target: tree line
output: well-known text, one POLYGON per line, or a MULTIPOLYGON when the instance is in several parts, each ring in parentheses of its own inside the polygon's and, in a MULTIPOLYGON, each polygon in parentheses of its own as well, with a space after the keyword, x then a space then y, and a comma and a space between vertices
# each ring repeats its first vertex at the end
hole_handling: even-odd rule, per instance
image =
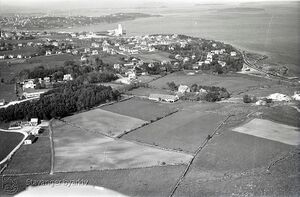
POLYGON ((46 93, 42 94, 39 100, 32 100, 9 106, 6 108, 0 108, 0 121, 7 121, 28 119, 36 117, 42 119, 60 118, 71 114, 78 111, 91 108, 102 103, 114 100, 119 99, 120 95, 119 91, 114 91, 111 87, 101 86, 102 85, 85 84, 78 80, 71 81, 59 85, 55 88, 51 90, 46 93))

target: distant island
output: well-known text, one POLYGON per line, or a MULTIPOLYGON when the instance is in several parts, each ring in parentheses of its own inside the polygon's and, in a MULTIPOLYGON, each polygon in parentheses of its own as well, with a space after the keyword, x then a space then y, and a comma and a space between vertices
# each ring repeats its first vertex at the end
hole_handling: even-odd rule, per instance
POLYGON ((83 26, 104 23, 114 23, 123 21, 132 20, 139 18, 154 17, 158 17, 161 15, 155 15, 140 13, 117 13, 113 14, 96 17, 80 16, 21 16, 17 15, 8 17, 0 17, 0 27, 9 29, 30 30, 35 30, 48 29, 63 28, 75 26, 83 26))
POLYGON ((261 8, 245 7, 233 7, 235 8, 230 8, 218 9, 218 11, 227 12, 254 12, 261 11, 265 11, 265 9, 261 8))

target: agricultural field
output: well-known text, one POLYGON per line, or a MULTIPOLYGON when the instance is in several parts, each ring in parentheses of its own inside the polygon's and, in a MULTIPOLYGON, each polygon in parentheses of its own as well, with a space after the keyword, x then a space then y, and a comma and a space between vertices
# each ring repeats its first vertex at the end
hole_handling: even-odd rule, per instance
POLYGON ((23 145, 18 149, 14 155, 12 160, 9 162, 8 166, 3 173, 4 175, 7 174, 12 174, 33 173, 45 173, 43 172, 49 173, 50 171, 51 157, 50 145, 50 141, 49 137, 44 136, 46 137, 39 137, 37 141, 34 143, 30 145, 23 145))
POLYGON ((17 100, 17 97, 15 93, 15 84, 8 84, 0 83, 0 99, 6 99, 4 100, 8 102, 12 101, 17 100))
POLYGON ((208 135, 212 133, 217 126, 225 119, 225 116, 215 113, 206 112, 199 108, 198 110, 192 109, 195 107, 191 107, 182 110, 167 117, 155 122, 151 124, 138 129, 122 137, 124 138, 137 141, 145 142, 151 144, 157 145, 162 147, 166 147, 178 150, 183 150, 189 152, 195 152, 198 146, 204 142, 208 135))
POLYGON ((270 108, 263 108, 265 109, 261 110, 262 114, 259 116, 262 118, 270 120, 275 122, 292 126, 296 127, 300 127, 300 119, 299 112, 294 108, 290 106, 286 105, 280 106, 274 106, 270 108))
POLYGON ((127 94, 130 94, 140 96, 149 97, 150 94, 171 94, 172 92, 168 90, 164 89, 157 89, 151 88, 147 88, 139 87, 141 88, 134 89, 130 91, 127 92, 127 94))
POLYGON ((89 132, 66 124, 60 121, 55 121, 53 125, 55 154, 54 171, 57 172, 84 171, 93 170, 116 169, 121 169, 156 166, 185 164, 190 160, 192 156, 187 154, 172 151, 168 151, 149 146, 123 140, 119 140, 104 136, 98 133, 89 132))
POLYGON ((139 119, 107 111, 100 109, 96 109, 77 114, 62 119, 68 123, 73 124, 79 127, 89 131, 96 132, 115 137, 125 132, 130 131, 147 123, 146 121, 139 119))
POLYGON ((161 51, 157 52, 145 53, 135 55, 135 57, 137 57, 144 61, 145 62, 155 62, 159 61, 157 62, 167 61, 171 61, 171 59, 169 57, 170 53, 165 52, 161 51))
POLYGON ((249 122, 239 127, 233 129, 233 132, 234 131, 250 135, 275 141, 290 145, 296 145, 294 146, 300 145, 300 130, 299 128, 286 125, 273 122, 268 120, 260 119, 254 119, 249 122))
MULTIPOLYGON (((105 187, 129 196, 143 196, 147 197, 160 196, 168 196, 173 186, 175 181, 181 174, 184 170, 186 166, 184 165, 177 165, 175 166, 157 166, 149 168, 124 169, 120 170, 113 170, 91 171, 74 172, 62 173, 56 173, 53 175, 46 174, 38 175, 29 175, 14 177, 17 183, 18 187, 18 193, 26 189, 26 180, 56 180, 88 180, 88 184, 91 185, 105 187)), ((0 195, 5 195, 6 193, 0 189, 0 195)), ((0 178, 0 185, 2 180, 0 178)))
POLYGON ((246 196, 250 195, 259 196, 285 196, 289 195, 293 196, 299 194, 298 180, 296 174, 300 172, 298 166, 299 156, 295 147, 266 139, 231 131, 231 128, 226 128, 219 132, 219 135, 215 135, 212 139, 199 154, 196 158, 190 170, 187 174, 184 180, 176 192, 174 196, 196 196, 200 193, 204 196, 246 196))
POLYGON ((145 121, 157 120, 155 119, 160 118, 161 118, 175 111, 176 109, 172 105, 151 101, 147 99, 135 98, 131 99, 102 107, 101 109, 120 114, 132 117, 141 119, 145 121))
POLYGON ((258 88, 273 84, 272 81, 261 78, 244 75, 240 74, 222 75, 214 75, 202 73, 197 74, 193 75, 188 75, 184 72, 178 72, 171 74, 154 81, 148 85, 161 89, 167 89, 167 82, 171 82, 173 81, 177 84, 188 85, 190 86, 195 83, 200 85, 217 86, 226 88, 230 93, 235 94, 239 94, 249 88, 253 88, 254 87, 258 88))
POLYGON ((21 141, 24 137, 24 135, 20 133, 13 132, 9 132, 1 131, 0 129, 0 161, 1 161, 17 146, 21 141))

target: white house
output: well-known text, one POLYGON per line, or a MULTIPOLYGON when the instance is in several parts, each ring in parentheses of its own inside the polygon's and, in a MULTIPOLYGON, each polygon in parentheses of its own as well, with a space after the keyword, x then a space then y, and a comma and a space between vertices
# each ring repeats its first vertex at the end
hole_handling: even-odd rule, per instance
POLYGON ((92 42, 91 47, 95 48, 99 48, 100 46, 101 45, 97 43, 93 43, 92 42))
POLYGON ((39 121, 38 118, 31 118, 30 122, 31 126, 37 126, 39 121))
POLYGON ((6 56, 2 55, 1 54, 0 59, 5 59, 5 57, 6 56))
POLYGON ((0 99, 0 106, 4 106, 5 104, 5 99, 0 99))
POLYGON ((29 132, 33 135, 38 135, 40 133, 41 129, 41 127, 37 126, 39 127, 35 127, 29 132))
POLYGON ((227 66, 226 65, 226 62, 222 61, 218 61, 218 65, 219 64, 223 67, 227 66))
POLYGON ((291 97, 295 100, 300 101, 300 92, 295 91, 293 96, 291 97))
POLYGON ((81 61, 87 61, 87 56, 83 56, 85 55, 81 56, 81 61))
POLYGON ((233 57, 234 57, 238 54, 234 51, 233 51, 229 54, 233 57))
POLYGON ((22 59, 22 55, 20 54, 18 54, 17 57, 18 59, 22 59))
POLYGON ((24 81, 23 88, 23 90, 29 88, 34 89, 36 85, 35 83, 34 85, 34 79, 29 79, 26 81, 24 81))
POLYGON ((99 54, 97 50, 92 50, 92 55, 98 55, 99 54))
POLYGON ((71 74, 65 74, 63 77, 63 81, 70 81, 74 79, 72 77, 71 74))
POLYGON ((114 69, 118 69, 117 70, 121 68, 120 64, 114 64, 113 68, 114 66, 114 69))
POLYGON ((279 93, 276 93, 272 94, 267 97, 268 99, 272 99, 274 101, 291 101, 291 98, 289 96, 279 93))
POLYGON ((48 52, 47 50, 45 55, 48 56, 52 54, 52 52, 48 50, 48 52))
POLYGON ((150 94, 149 96, 149 100, 160 101, 168 102, 172 103, 177 101, 178 99, 179 101, 179 97, 176 95, 159 94, 150 94))
POLYGON ((183 94, 187 92, 190 92, 190 88, 186 85, 180 85, 178 88, 178 93, 183 93, 183 94))

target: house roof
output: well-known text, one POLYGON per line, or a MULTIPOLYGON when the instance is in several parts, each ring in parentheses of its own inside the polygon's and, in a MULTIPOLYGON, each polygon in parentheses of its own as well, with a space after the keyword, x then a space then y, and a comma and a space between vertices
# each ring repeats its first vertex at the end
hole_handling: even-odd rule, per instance
POLYGON ((37 137, 33 135, 28 135, 26 139, 27 140, 29 140, 34 141, 37 137))

